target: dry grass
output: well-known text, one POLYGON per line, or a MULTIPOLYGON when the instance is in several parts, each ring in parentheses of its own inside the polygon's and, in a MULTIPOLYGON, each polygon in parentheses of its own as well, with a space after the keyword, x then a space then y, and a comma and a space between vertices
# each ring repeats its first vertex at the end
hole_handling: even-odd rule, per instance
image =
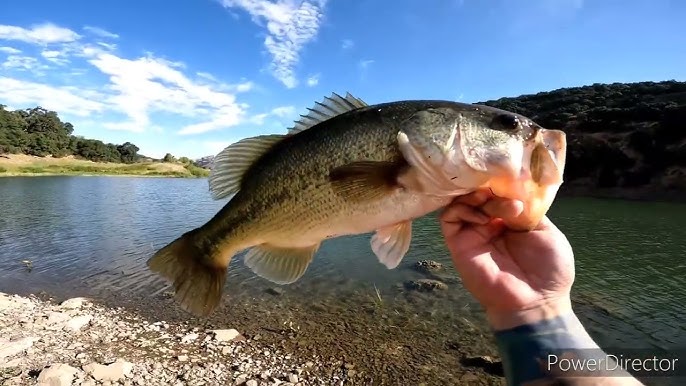
POLYGON ((102 163, 79 159, 69 156, 61 158, 43 157, 38 157, 26 155, 1 155, 0 160, 0 176, 49 175, 109 175, 132 176, 156 176, 179 177, 202 177, 208 174, 207 170, 191 165, 186 165, 178 163, 137 163, 133 164, 113 163, 102 163))

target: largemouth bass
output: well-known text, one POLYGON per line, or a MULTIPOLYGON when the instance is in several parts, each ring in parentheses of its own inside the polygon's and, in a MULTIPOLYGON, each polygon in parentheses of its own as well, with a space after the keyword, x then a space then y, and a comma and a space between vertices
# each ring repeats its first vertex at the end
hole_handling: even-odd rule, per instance
POLYGON ((483 188, 491 189, 496 196, 518 199, 525 203, 525 210, 518 218, 507 225, 514 229, 529 230, 536 226, 552 204, 562 180, 566 156, 566 140, 563 131, 544 129, 526 117, 490 107, 446 101, 402 101, 369 105, 348 93, 345 98, 335 94, 314 105, 286 134, 263 135, 244 139, 229 146, 217 155, 209 179, 209 187, 214 200, 233 196, 226 205, 207 223, 184 234, 157 252, 148 262, 149 268, 173 283, 177 300, 184 309, 198 315, 209 315, 220 303, 228 265, 234 255, 248 248, 243 262, 256 274, 277 284, 294 283, 304 274, 324 239, 373 232, 371 248, 380 262, 389 269, 397 267, 410 247, 413 220, 445 206, 455 197, 483 188))

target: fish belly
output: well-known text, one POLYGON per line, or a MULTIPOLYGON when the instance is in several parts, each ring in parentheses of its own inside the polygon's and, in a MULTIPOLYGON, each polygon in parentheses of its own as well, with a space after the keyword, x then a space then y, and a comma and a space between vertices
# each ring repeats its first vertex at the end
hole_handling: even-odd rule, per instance
POLYGON ((266 242, 272 245, 286 247, 303 247, 317 244, 323 240, 348 235, 355 235, 373 232, 379 229, 405 221, 416 219, 445 206, 451 201, 453 197, 437 197, 407 193, 399 193, 374 203, 347 206, 335 211, 324 221, 312 226, 304 226, 295 221, 290 229, 283 229, 279 234, 273 233, 266 242))

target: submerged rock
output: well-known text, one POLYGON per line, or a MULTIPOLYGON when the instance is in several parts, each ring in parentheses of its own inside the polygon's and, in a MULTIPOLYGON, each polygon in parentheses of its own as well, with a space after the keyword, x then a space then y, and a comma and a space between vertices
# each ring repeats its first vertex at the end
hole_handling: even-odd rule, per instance
POLYGON ((421 260, 416 262, 413 266, 414 270, 424 273, 432 273, 444 270, 443 269, 443 265, 440 263, 433 260, 421 260))
POLYGON ((430 279, 420 279, 408 281, 404 283, 405 288, 412 290, 424 292, 432 292, 438 290, 444 290, 448 288, 447 284, 443 283, 442 281, 430 279))

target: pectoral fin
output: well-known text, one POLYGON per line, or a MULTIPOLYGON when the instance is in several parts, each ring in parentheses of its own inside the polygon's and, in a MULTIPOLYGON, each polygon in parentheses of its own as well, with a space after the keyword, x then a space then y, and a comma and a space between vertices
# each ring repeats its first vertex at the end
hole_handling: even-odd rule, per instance
POLYGON ((381 263, 389 269, 393 269, 397 267, 409 249, 411 241, 412 227, 412 221, 406 221, 377 230, 371 240, 371 247, 381 263))
POLYGON ((406 164, 401 163, 374 161, 360 161, 341 166, 331 171, 329 177, 333 187, 336 192, 351 201, 357 202, 372 201, 384 197, 385 195, 392 194, 393 190, 400 188, 397 181, 398 174, 406 167, 406 164))
POLYGON ((250 268, 257 275, 278 284, 289 284, 295 282, 304 274, 320 245, 319 243, 310 247, 296 248, 281 248, 263 244, 252 248, 246 255, 244 259, 244 264, 250 268))

